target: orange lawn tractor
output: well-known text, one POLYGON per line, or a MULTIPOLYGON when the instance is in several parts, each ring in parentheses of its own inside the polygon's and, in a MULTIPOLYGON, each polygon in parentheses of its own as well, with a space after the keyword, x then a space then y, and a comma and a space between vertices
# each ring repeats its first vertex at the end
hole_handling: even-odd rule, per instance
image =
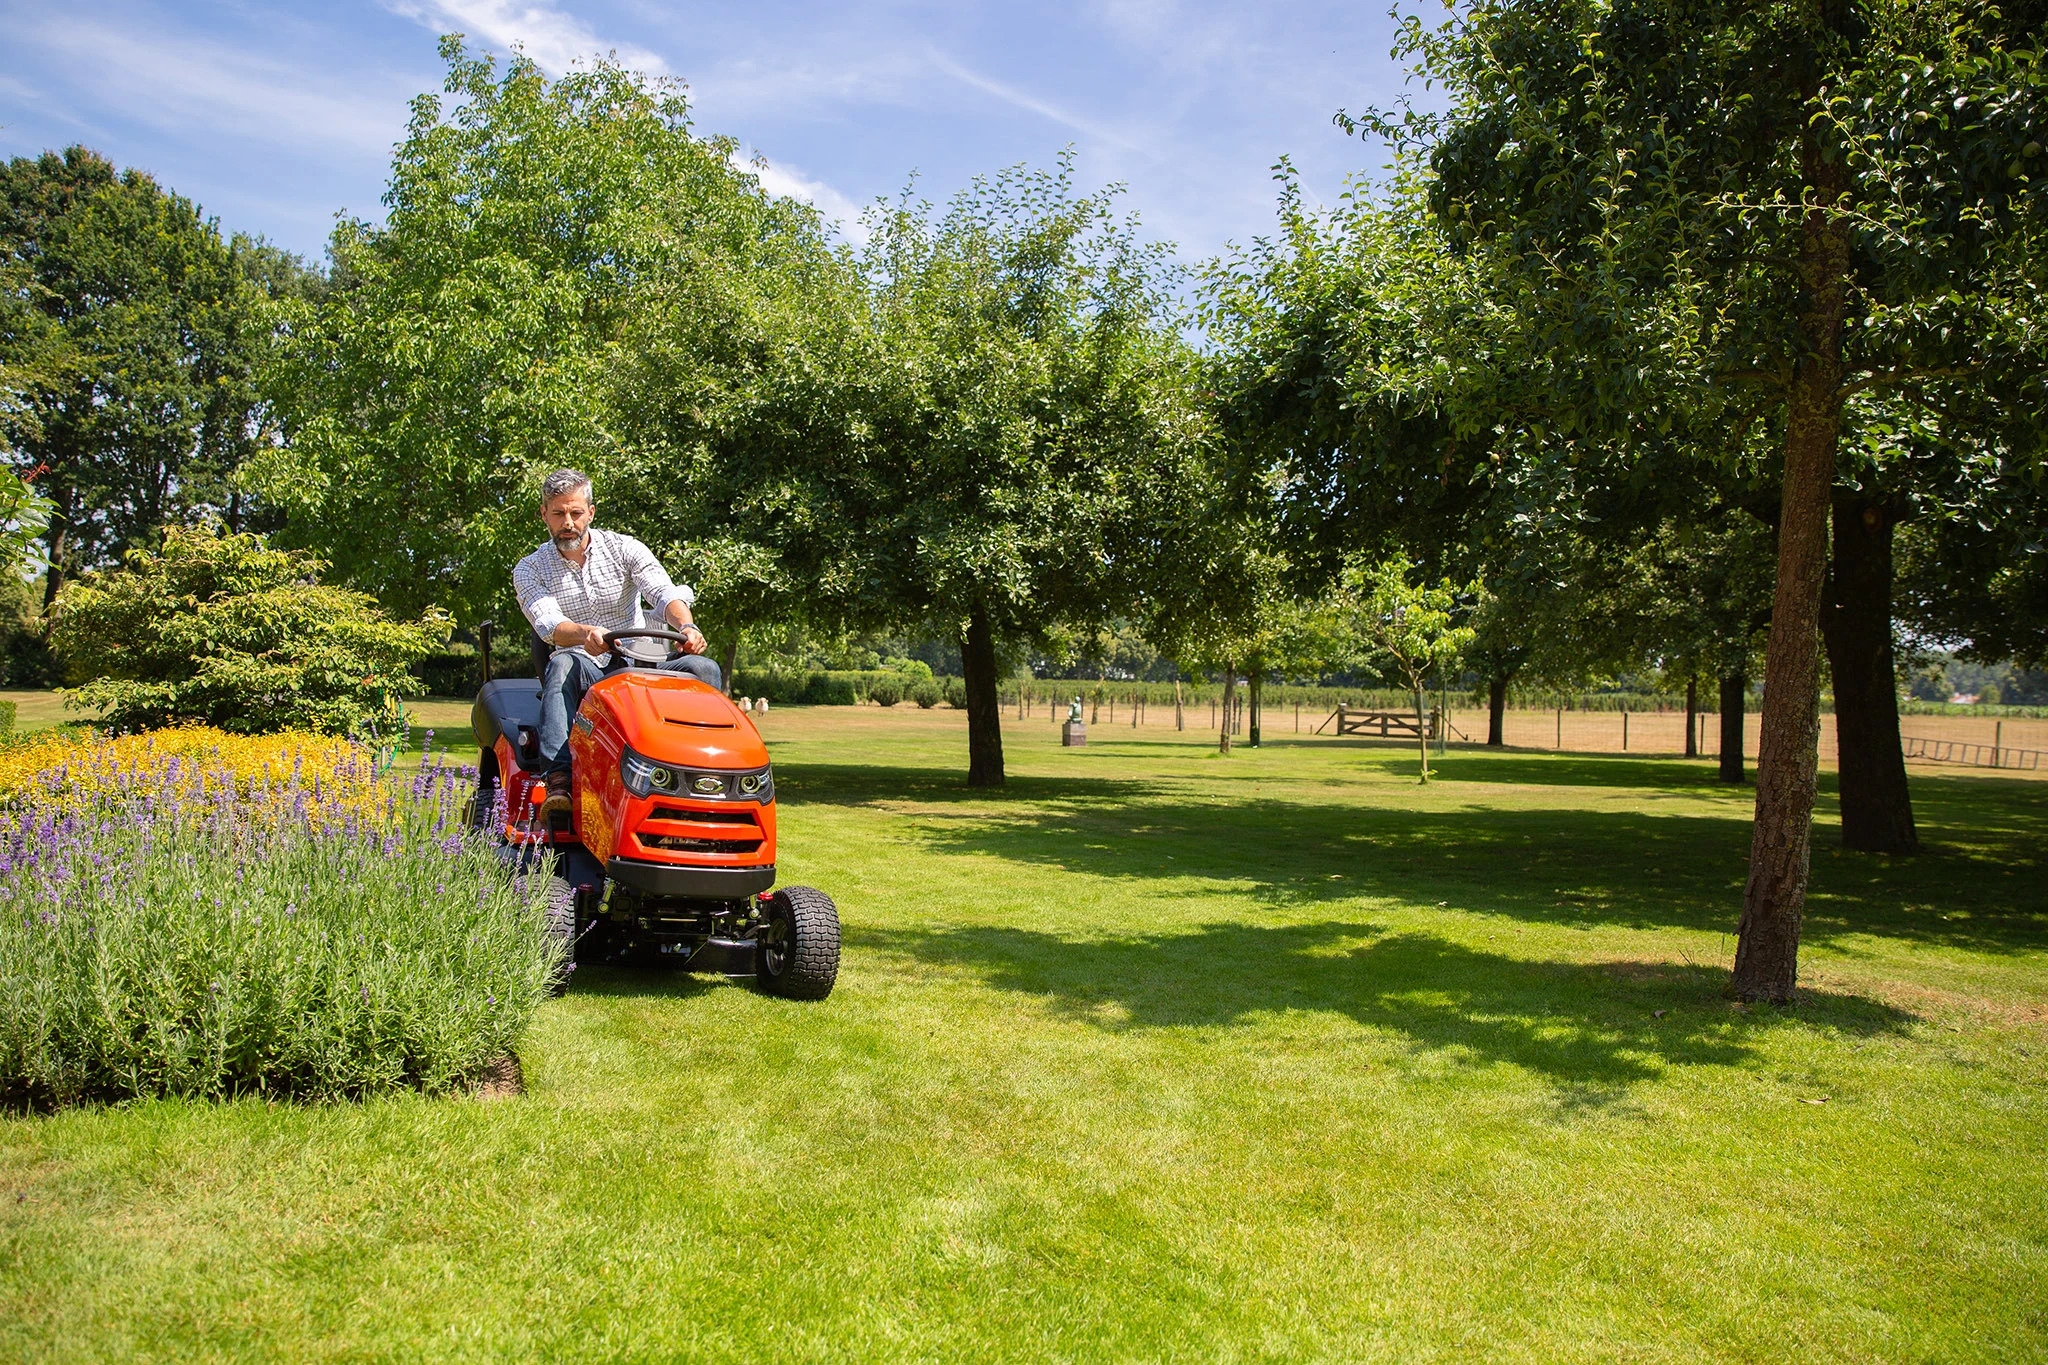
POLYGON ((776 886, 776 812, 770 756, 750 717, 717 690, 699 680, 654 668, 683 637, 667 630, 635 629, 606 634, 613 665, 589 689, 571 723, 572 799, 569 813, 542 814, 546 788, 531 767, 539 763, 540 689, 534 678, 485 682, 471 717, 481 753, 472 822, 493 832, 522 873, 549 876, 548 930, 565 943, 562 980, 582 961, 645 962, 753 978, 765 992, 797 999, 823 999, 836 983, 841 929, 835 902, 816 888, 776 886))

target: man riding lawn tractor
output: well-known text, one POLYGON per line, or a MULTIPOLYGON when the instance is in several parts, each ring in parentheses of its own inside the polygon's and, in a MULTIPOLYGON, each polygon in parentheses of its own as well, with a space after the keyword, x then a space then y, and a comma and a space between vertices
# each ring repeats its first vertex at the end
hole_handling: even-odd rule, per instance
POLYGON ((564 977, 579 955, 643 959, 755 977, 772 993, 815 1000, 829 993, 836 978, 840 924, 831 898, 807 886, 770 891, 775 881, 775 805, 768 753, 750 718, 721 693, 721 675, 691 615, 694 593, 675 583, 640 540, 594 527, 590 481, 575 470, 559 470, 544 481, 541 510, 551 539, 514 568, 517 597, 539 640, 554 647, 540 678, 487 681, 472 713, 480 748, 477 822, 489 821, 522 870, 550 873, 549 928, 564 944, 564 977), (666 627, 647 626, 643 601, 666 627))

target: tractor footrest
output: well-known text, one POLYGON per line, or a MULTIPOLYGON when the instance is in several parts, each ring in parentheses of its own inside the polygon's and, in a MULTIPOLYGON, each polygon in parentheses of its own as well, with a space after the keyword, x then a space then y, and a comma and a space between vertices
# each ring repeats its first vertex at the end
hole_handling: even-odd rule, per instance
POLYGON ((689 959, 689 969, 731 975, 754 975, 756 971, 756 942, 752 939, 711 938, 689 959))

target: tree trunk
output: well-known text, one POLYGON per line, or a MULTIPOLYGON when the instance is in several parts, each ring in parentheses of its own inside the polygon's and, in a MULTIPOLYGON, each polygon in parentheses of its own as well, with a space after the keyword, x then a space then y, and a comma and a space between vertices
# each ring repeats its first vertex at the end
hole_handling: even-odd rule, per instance
POLYGON ((1489 720, 1487 746, 1497 748, 1504 747, 1504 713, 1509 678, 1504 674, 1489 679, 1489 720))
MULTIPOLYGON (((1740 999, 1790 1004, 1794 998, 1804 896, 1810 869, 1811 818, 1817 769, 1819 628, 1827 552, 1829 501, 1837 460, 1842 398, 1841 334, 1846 305, 1849 236, 1846 220, 1815 207, 1805 215, 1799 269, 1802 287, 1798 316, 1802 345, 1789 392, 1777 574, 1766 660, 1751 858, 1730 992, 1740 999)), ((1847 178, 1841 153, 1813 117, 1802 134, 1803 173, 1820 206, 1840 202, 1847 178)))
POLYGON ((1428 758, 1428 737, 1425 713, 1425 692, 1418 682, 1412 689, 1414 697, 1420 759, 1420 782, 1426 784, 1430 777, 1428 758))
POLYGON ((1185 728, 1182 687, 1181 682, 1176 678, 1175 685, 1175 700, 1174 704, 1175 728, 1177 732, 1183 732, 1185 728))
POLYGON ((1250 714, 1249 733, 1247 737, 1248 747, 1261 747, 1263 664, 1255 664, 1249 678, 1249 706, 1250 714))
POLYGON ((74 491, 66 484, 50 495, 54 506, 43 534, 47 567, 42 615, 47 623, 51 615, 54 604, 65 582, 65 560, 68 548, 67 539, 77 499, 74 491))
POLYGON ((1744 726, 1747 686, 1747 674, 1739 670, 1721 678, 1719 684, 1719 719, 1720 727, 1719 780, 1737 786, 1744 781, 1744 726))
POLYGON ((1698 757, 1697 728, 1698 705, 1697 692, 1697 675, 1688 676, 1686 694, 1686 720, 1685 757, 1694 758, 1698 757))
POLYGON ((968 784, 973 787, 998 787, 1005 782, 993 632, 985 610, 977 608, 971 615, 962 642, 963 679, 968 723, 969 763, 968 784))
POLYGON ((729 632, 728 643, 721 661, 724 693, 728 696, 732 695, 739 643, 737 630, 728 626, 729 632))
POLYGON ((1919 848, 1900 740, 1892 633, 1892 516, 1873 499, 1844 495, 1836 500, 1832 530, 1833 552, 1828 598, 1820 618, 1835 691, 1842 845, 1853 850, 1909 855, 1919 848))
POLYGON ((1220 709, 1221 719, 1219 742, 1219 752, 1226 755, 1231 752, 1232 706, 1236 677, 1234 664, 1226 664, 1223 675, 1223 697, 1220 709))

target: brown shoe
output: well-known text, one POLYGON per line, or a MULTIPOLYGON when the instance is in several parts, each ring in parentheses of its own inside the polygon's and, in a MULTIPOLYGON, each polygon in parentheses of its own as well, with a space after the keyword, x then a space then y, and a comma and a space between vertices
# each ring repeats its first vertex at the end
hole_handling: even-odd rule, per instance
POLYGON ((564 770, 545 774, 543 779, 547 795, 541 809, 541 815, 569 814, 572 804, 572 792, 571 775, 564 770))

